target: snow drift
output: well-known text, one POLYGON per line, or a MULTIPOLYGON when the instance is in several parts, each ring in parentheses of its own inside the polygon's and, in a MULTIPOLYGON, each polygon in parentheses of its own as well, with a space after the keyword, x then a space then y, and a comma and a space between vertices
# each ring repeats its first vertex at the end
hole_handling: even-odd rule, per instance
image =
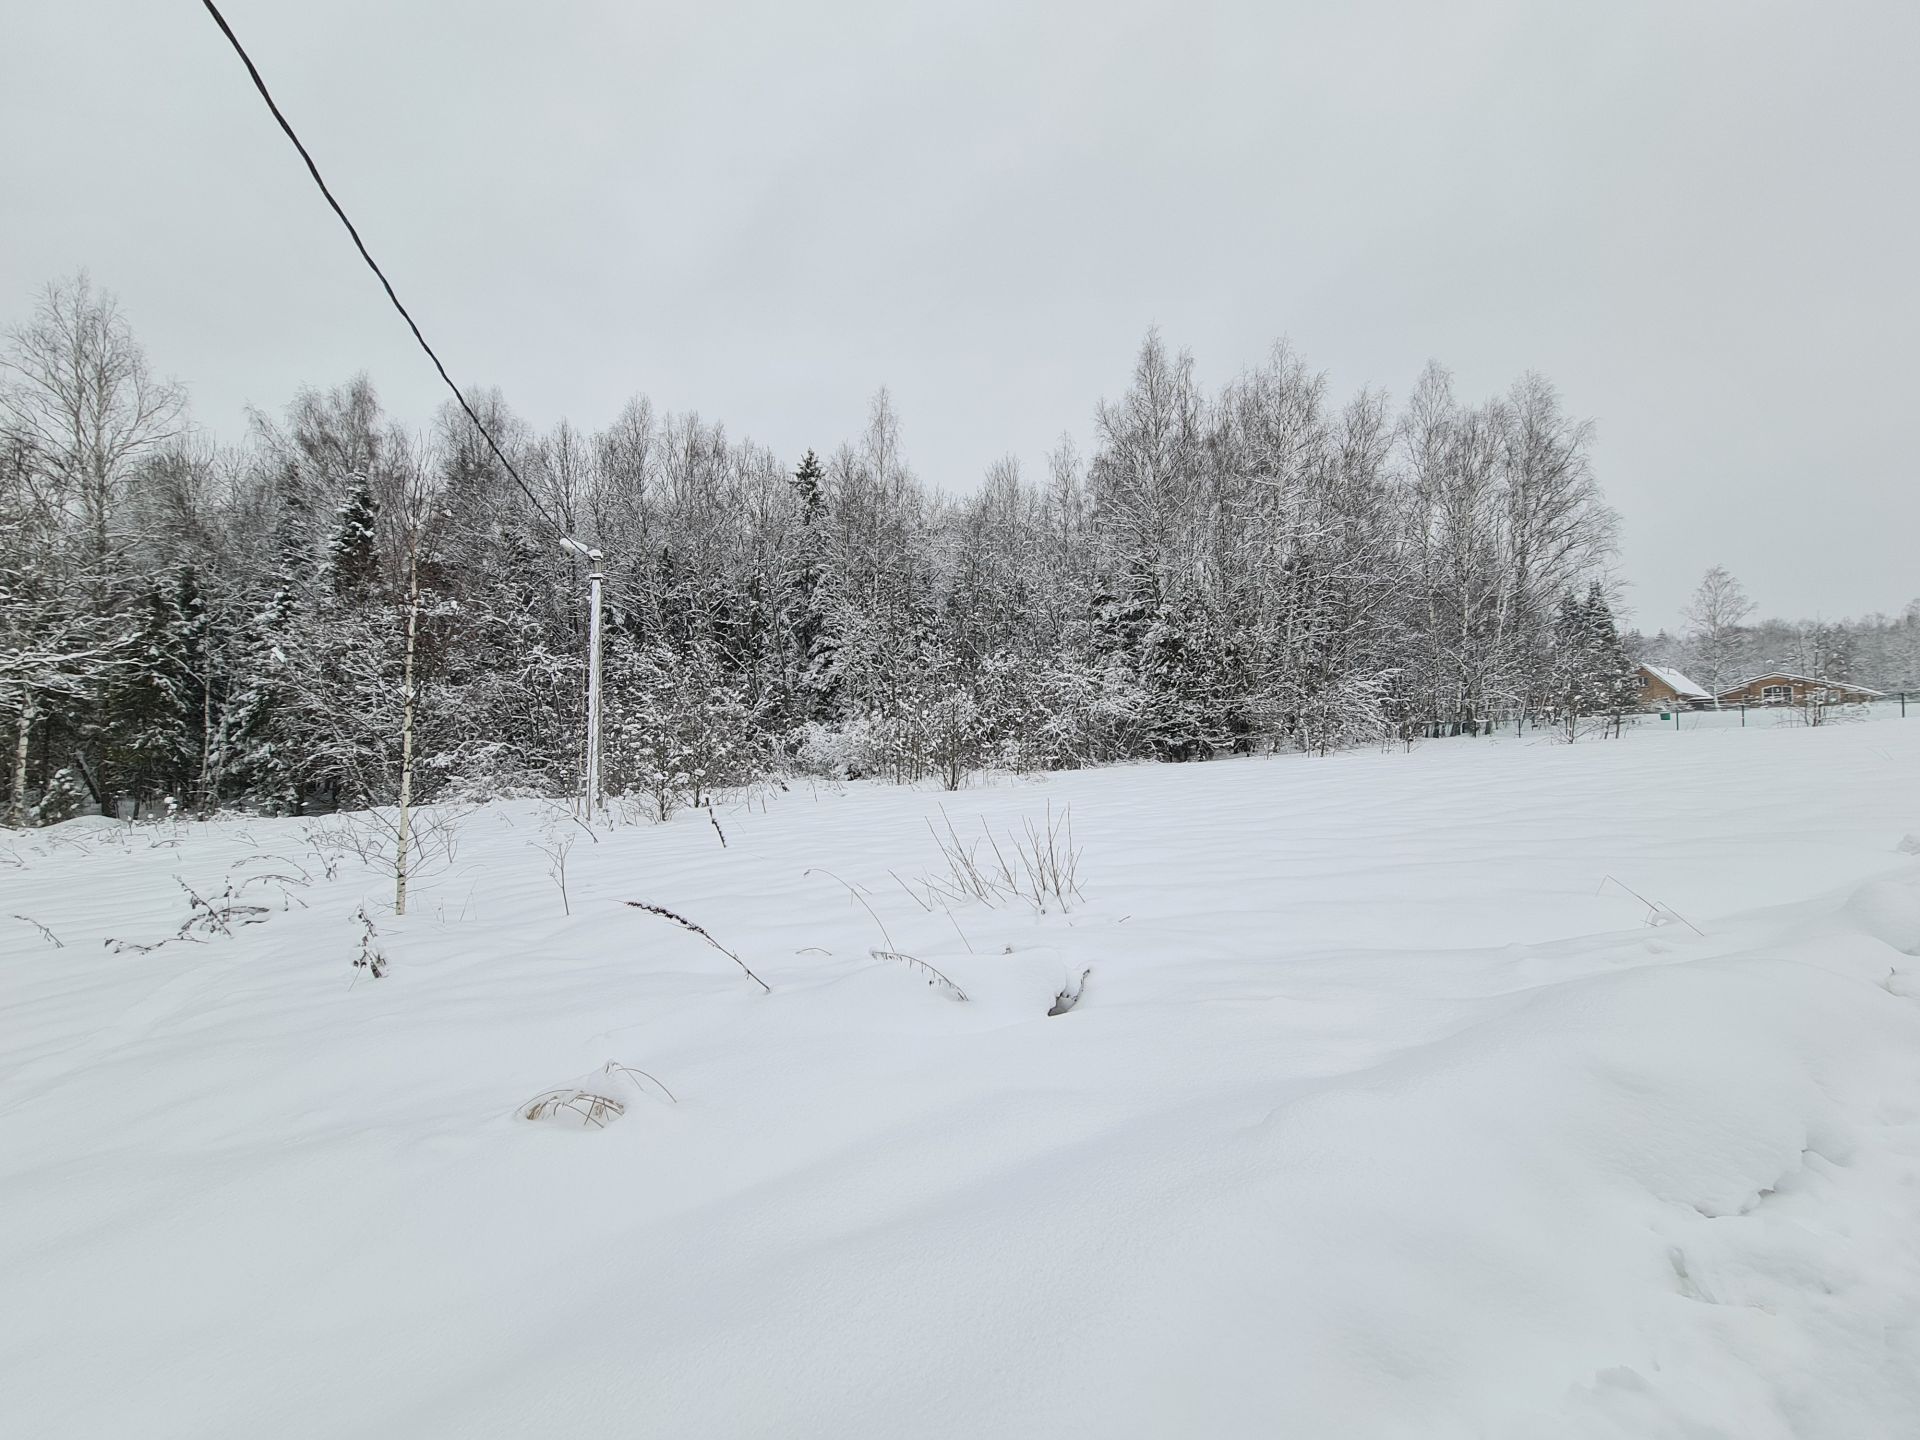
POLYGON ((61 830, 12 838, 6 894, 0 1021, 0 1430, 11 1435, 1360 1436, 1899 1437, 1920 1408, 1920 860, 1897 849, 1920 803, 1920 725, 1645 736, 1582 746, 1472 740, 1392 753, 1095 772, 942 795, 856 786, 737 804, 721 849, 704 818, 579 836, 564 905, 541 834, 572 823, 530 803, 478 810, 406 919, 377 918, 387 978, 356 972, 357 908, 380 896, 379 877, 299 820, 61 830), (942 863, 925 823, 941 803, 962 835, 1071 807, 1083 896, 1074 906, 921 904, 912 885, 942 863), (101 942, 166 936, 187 916, 179 879, 206 896, 276 856, 265 922, 136 954, 101 942), (619 1123, 526 1113, 540 1095, 603 1091, 619 1123), (766 995, 702 939, 626 906, 670 904, 768 980, 766 995), (894 955, 935 966, 969 996, 961 1003, 894 955), (1050 1017, 1056 995, 1087 970, 1086 998, 1050 1017))

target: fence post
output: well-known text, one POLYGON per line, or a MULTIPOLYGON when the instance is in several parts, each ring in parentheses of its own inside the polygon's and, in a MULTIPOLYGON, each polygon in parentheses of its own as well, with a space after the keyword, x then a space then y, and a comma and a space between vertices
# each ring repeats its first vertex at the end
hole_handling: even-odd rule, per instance
POLYGON ((1741 726, 1745 729, 1747 722, 1747 705, 1743 702, 1740 707, 1741 726))
POLYGON ((1680 732, 1680 719, 1681 713, 1677 705, 1673 712, 1673 716, 1676 730, 1676 732, 1680 732))
POLYGON ((1904 690, 1900 694, 1901 718, 1906 718, 1906 707, 1907 695, 1904 690))

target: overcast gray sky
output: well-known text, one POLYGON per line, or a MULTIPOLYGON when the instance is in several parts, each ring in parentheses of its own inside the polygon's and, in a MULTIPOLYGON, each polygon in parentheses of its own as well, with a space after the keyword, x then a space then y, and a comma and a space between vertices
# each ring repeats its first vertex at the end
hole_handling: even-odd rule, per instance
MULTIPOLYGON (((1909 424, 1919 387, 1920 4, 1914 0, 1297 3, 638 4, 599 0, 225 0, 222 7, 435 346, 464 385, 496 385, 529 422, 603 425, 634 392, 717 419, 790 457, 853 435, 876 386, 893 388, 911 461, 926 480, 959 491, 1009 451, 1033 473, 1063 428, 1085 440, 1096 399, 1119 392, 1146 327, 1193 351, 1204 382, 1229 379, 1284 335, 1344 393, 1369 383, 1403 396, 1427 358, 1442 359, 1476 400, 1534 367, 1599 424, 1599 473, 1625 520, 1624 572, 1638 622, 1669 625, 1705 566, 1728 564, 1768 613, 1835 616, 1898 607, 1920 590, 1920 491, 1909 424)), ((391 411, 422 423, 442 393, 203 11, 193 0, 16 0, 0 23, 0 320, 24 319, 38 286, 83 266, 119 296, 157 367, 188 382, 201 423, 237 438, 247 404, 278 410, 299 386, 369 372, 391 411)))

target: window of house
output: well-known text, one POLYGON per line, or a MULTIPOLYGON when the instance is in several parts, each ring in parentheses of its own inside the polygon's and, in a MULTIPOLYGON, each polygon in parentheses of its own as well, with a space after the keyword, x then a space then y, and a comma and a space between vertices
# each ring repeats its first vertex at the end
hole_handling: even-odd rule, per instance
POLYGON ((1762 687, 1762 704, 1768 704, 1790 703, 1792 699, 1791 685, 1775 684, 1762 687))

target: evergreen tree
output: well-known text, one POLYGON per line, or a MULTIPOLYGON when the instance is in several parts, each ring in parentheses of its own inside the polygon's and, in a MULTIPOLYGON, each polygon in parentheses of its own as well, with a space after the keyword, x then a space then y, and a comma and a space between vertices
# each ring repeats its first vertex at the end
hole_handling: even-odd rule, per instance
POLYGON ((1627 645, 1623 640, 1598 580, 1591 582, 1583 610, 1585 646, 1590 673, 1589 685, 1596 710, 1610 719, 1615 736, 1620 733, 1624 716, 1639 704, 1640 686, 1636 664, 1627 645))
POLYGON ((798 708, 794 718, 798 722, 823 720, 835 711, 839 687, 837 656, 840 646, 834 627, 835 609, 831 569, 827 558, 825 468, 810 448, 791 478, 798 529, 793 565, 788 574, 788 641, 793 659, 793 688, 798 708))
POLYGON ((207 803, 214 690, 206 606, 191 565, 149 585, 143 598, 140 625, 131 638, 127 659, 107 703, 113 746, 107 753, 115 788, 146 799, 207 803))
POLYGON ((1588 611, 1569 588, 1561 594, 1555 623, 1551 690, 1554 709, 1569 741, 1577 739, 1579 719, 1594 712, 1599 700, 1595 686, 1595 666, 1591 645, 1588 611))
POLYGON ((378 511, 370 478, 365 472, 357 472, 350 477, 345 499, 338 509, 336 522, 327 545, 326 567, 334 596, 342 601, 364 596, 373 586, 378 574, 376 531, 378 511))

